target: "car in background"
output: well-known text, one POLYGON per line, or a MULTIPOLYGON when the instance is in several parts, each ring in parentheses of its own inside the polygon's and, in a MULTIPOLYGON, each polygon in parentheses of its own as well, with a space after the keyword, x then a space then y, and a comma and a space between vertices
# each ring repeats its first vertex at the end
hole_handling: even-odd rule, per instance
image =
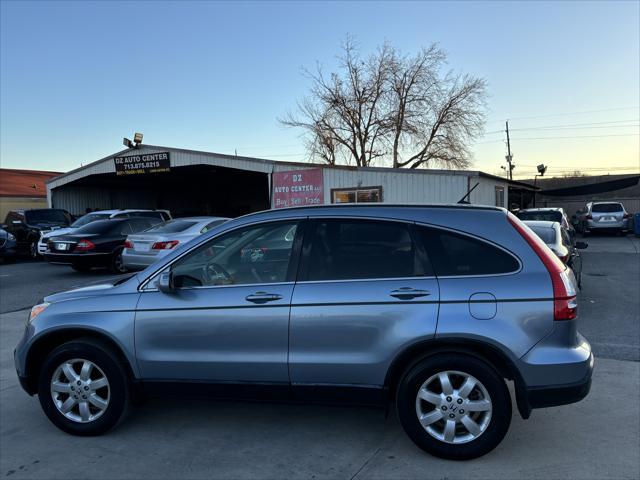
POLYGON ((566 230, 572 243, 575 243, 576 239, 576 230, 563 208, 559 207, 546 207, 542 208, 533 208, 520 210, 515 214, 520 220, 527 221, 547 221, 560 223, 561 228, 566 230))
POLYGON ((523 221, 560 259, 563 263, 573 270, 579 289, 581 288, 582 258, 578 250, 587 248, 588 245, 584 242, 572 242, 566 230, 562 228, 559 222, 543 221, 523 221))
POLYGON ((108 268, 115 273, 125 273, 126 269, 122 261, 122 253, 127 235, 145 230, 160 222, 157 218, 133 217, 94 221, 68 234, 49 238, 48 249, 44 256, 48 263, 70 265, 74 270, 85 272, 95 267, 108 268))
POLYGON ((70 225, 73 219, 70 213, 62 209, 47 208, 48 209, 42 209, 13 210, 8 212, 3 228, 10 233, 15 236, 17 244, 17 253, 21 255, 27 255, 34 259, 39 259, 37 244, 42 235, 70 225))
POLYGON ((586 207, 586 211, 581 218, 581 230, 584 235, 588 235, 593 232, 598 231, 606 231, 619 233, 623 233, 629 231, 629 223, 631 216, 625 209, 622 203, 618 202, 589 202, 586 207))
POLYGON ((0 259, 6 262, 8 260, 13 260, 16 254, 16 240, 14 235, 1 228, 0 229, 0 259))
POLYGON ((113 210, 104 210, 91 212, 84 215, 72 223, 69 227, 56 230, 42 234, 37 247, 39 255, 44 255, 47 251, 49 239, 55 236, 71 233, 78 228, 97 220, 101 220, 113 218, 145 217, 152 218, 156 218, 162 221, 166 221, 172 218, 169 210, 153 210, 131 209, 117 209, 113 210))
POLYGON ((221 217, 187 217, 172 220, 155 225, 143 232, 128 236, 124 246, 122 257, 125 268, 129 270, 142 270, 161 258, 172 252, 176 247, 183 245, 194 238, 229 220, 229 218, 221 217))

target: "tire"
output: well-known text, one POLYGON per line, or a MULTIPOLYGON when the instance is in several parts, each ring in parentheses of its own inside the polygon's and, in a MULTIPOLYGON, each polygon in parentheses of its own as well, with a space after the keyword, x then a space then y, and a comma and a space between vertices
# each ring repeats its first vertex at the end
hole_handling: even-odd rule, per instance
POLYGON ((71 268, 76 271, 79 272, 85 273, 90 271, 91 269, 91 267, 84 265, 72 265, 71 268))
POLYGON ((78 339, 61 345, 48 355, 43 364, 39 374, 38 395, 41 406, 50 421, 60 429, 73 435, 86 436, 100 435, 112 428, 122 419, 129 402, 129 383, 127 375, 115 354, 98 342, 91 339, 78 339), (71 382, 63 367, 65 365, 72 365, 75 380, 71 382), (88 377, 83 372, 82 367, 87 361, 93 366, 88 377), (62 410, 69 399, 73 405, 65 416, 62 410), (107 385, 98 387, 98 382, 102 377, 106 378, 107 385), (88 388, 92 381, 98 389, 88 388), (54 392, 53 383, 55 379, 58 391, 54 392), (82 403, 86 404, 86 409, 81 410, 82 403), (83 394, 87 395, 87 400, 83 401, 83 394), (72 395, 77 396, 78 400, 73 399, 72 395), (94 402, 102 407, 95 407, 94 402), (60 394, 62 387, 66 390, 60 394), (85 381, 85 377, 93 380, 85 381), (73 385, 74 391, 69 390, 73 385), (78 380, 81 384, 77 385, 78 380))
POLYGON ((111 272, 117 274, 122 274, 127 272, 127 269, 123 262, 122 255, 124 249, 120 249, 113 253, 110 268, 111 272))
POLYGON ((33 260, 37 261, 41 259, 42 258, 39 253, 38 250, 38 245, 37 241, 31 241, 29 245, 29 257, 33 260))
POLYGON ((502 441, 510 425, 512 414, 512 407, 510 395, 504 380, 488 365, 475 357, 458 354, 442 354, 429 357, 409 368, 399 384, 396 399, 396 405, 400 421, 406 433, 418 447, 435 456, 448 459, 463 460, 477 458, 491 451, 502 441), (448 377, 452 388, 450 395, 446 395, 441 386, 438 374, 449 371, 448 377), (478 382, 465 397, 462 387, 467 377, 478 382), (454 443, 444 440, 448 430, 445 426, 450 421, 455 422, 453 437, 454 443), (437 404, 417 398, 418 392, 422 395, 426 392, 437 404), (471 429, 467 429, 465 423, 479 427, 474 434, 471 429), (418 416, 419 409, 427 425, 423 426, 418 416), (422 387, 437 390, 427 392, 422 387), (474 411, 463 411, 465 406, 474 411), (478 412, 478 408, 489 408, 478 412), (453 414, 455 419, 446 418, 453 414), (441 433, 443 438, 436 438, 441 433))

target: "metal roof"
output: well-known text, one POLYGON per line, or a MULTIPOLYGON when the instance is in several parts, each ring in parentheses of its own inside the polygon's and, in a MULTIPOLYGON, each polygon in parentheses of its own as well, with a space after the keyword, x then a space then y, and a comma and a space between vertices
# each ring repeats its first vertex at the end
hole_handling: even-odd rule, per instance
POLYGON ((74 174, 86 171, 101 164, 112 161, 113 157, 131 154, 146 148, 156 150, 212 157, 219 160, 236 161, 249 165, 254 164, 259 171, 273 171, 274 166, 283 166, 332 169, 368 172, 380 172, 404 174, 439 174, 483 177, 501 181, 509 184, 531 190, 538 190, 538 188, 526 183, 511 180, 476 170, 419 169, 414 169, 383 167, 360 167, 345 165, 332 165, 324 163, 296 162, 273 160, 203 151, 155 145, 143 144, 136 148, 129 148, 122 150, 50 179, 46 183, 58 182, 74 174))

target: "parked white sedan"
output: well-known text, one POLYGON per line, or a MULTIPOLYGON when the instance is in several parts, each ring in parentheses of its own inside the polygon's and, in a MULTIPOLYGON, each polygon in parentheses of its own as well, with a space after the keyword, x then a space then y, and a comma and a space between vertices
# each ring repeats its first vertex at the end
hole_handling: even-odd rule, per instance
POLYGON ((175 219, 156 225, 140 233, 128 236, 126 241, 122 256, 124 266, 129 270, 142 270, 169 253, 179 246, 223 223, 230 219, 222 217, 189 217, 175 219))

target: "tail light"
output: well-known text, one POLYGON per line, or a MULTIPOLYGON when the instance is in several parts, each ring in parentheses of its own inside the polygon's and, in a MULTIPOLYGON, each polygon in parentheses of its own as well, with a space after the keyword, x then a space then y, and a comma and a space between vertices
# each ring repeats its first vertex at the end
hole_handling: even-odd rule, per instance
POLYGON ((179 244, 179 241, 175 240, 171 241, 156 242, 152 245, 152 249, 157 250, 165 250, 172 249, 179 244))
POLYGON ((577 295, 572 278, 573 274, 542 240, 531 230, 513 215, 509 212, 508 219, 511 224, 531 247, 541 260, 545 266, 551 278, 553 288, 554 304, 554 320, 569 320, 577 318, 577 295))
POLYGON ((124 241, 124 248, 131 249, 135 248, 134 247, 133 242, 128 239, 124 241))
POLYGON ((81 239, 76 245, 74 251, 89 251, 95 249, 95 245, 91 241, 86 239, 81 239))
POLYGON ((593 218, 594 217, 590 214, 588 214, 584 217, 588 220, 592 220, 593 218))

